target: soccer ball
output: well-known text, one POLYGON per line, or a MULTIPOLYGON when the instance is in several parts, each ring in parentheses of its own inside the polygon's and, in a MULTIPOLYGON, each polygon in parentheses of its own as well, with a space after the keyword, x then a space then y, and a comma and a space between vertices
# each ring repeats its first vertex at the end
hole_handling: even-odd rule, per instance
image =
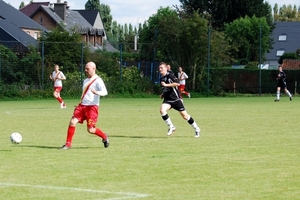
POLYGON ((20 133, 15 132, 10 135, 10 139, 13 144, 17 144, 21 143, 22 139, 22 137, 20 133))

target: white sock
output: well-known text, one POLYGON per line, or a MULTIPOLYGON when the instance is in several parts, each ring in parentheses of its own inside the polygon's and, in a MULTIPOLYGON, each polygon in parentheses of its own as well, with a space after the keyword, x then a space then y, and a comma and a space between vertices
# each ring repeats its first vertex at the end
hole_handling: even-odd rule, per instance
POLYGON ((290 98, 292 96, 290 92, 289 92, 287 89, 286 93, 286 95, 287 93, 290 98))
POLYGON ((165 119, 166 124, 170 127, 174 127, 174 125, 172 123, 171 119, 169 117, 166 121, 165 119))
POLYGON ((280 92, 278 92, 276 93, 277 99, 280 99, 280 92))
POLYGON ((163 113, 162 116, 162 117, 166 124, 170 127, 174 127, 174 125, 173 125, 171 120, 169 116, 168 117, 167 113, 163 113))
POLYGON ((190 125, 195 129, 199 128, 196 123, 195 121, 193 124, 190 125))

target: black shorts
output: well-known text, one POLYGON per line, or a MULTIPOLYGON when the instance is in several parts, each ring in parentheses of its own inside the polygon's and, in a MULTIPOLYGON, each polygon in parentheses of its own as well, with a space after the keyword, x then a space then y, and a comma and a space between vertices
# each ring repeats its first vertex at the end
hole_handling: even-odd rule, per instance
POLYGON ((277 87, 281 87, 279 88, 283 89, 287 88, 286 82, 280 81, 278 81, 277 86, 277 87))
POLYGON ((165 100, 164 99, 163 104, 168 104, 172 106, 170 107, 178 111, 185 111, 185 108, 181 99, 177 99, 179 100, 165 100))

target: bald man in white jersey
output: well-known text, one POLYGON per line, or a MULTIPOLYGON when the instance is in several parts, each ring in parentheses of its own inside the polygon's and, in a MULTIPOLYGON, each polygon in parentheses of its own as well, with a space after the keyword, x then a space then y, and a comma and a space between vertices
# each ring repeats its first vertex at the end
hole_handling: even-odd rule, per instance
POLYGON ((81 102, 79 104, 74 110, 73 115, 70 121, 67 133, 66 143, 60 149, 70 149, 72 145, 72 139, 75 133, 76 126, 77 122, 82 124, 85 119, 87 123, 87 131, 91 134, 101 137, 105 148, 109 147, 109 139, 107 135, 103 131, 96 127, 96 123, 98 118, 98 109, 100 101, 100 96, 107 96, 107 90, 103 81, 96 73, 96 64, 93 62, 88 62, 85 67, 85 72, 88 78, 84 80, 83 85, 83 90, 81 98, 81 102))

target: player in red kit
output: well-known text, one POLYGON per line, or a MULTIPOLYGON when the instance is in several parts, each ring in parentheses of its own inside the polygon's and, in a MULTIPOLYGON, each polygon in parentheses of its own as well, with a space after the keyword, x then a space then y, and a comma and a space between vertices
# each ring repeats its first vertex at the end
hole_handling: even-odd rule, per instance
POLYGON ((87 123, 87 131, 91 134, 101 137, 105 148, 109 147, 109 139, 107 135, 103 131, 96 127, 98 116, 98 109, 100 102, 100 96, 107 96, 107 90, 103 81, 96 73, 96 64, 93 62, 88 62, 85 67, 85 72, 88 78, 84 80, 83 85, 83 90, 81 98, 81 102, 79 104, 74 110, 73 115, 69 123, 69 128, 68 126, 66 142, 60 149, 70 149, 72 145, 72 139, 75 133, 76 126, 77 122, 82 124, 85 119, 87 123))
POLYGON ((60 91, 62 90, 62 80, 66 80, 66 78, 62 71, 59 70, 59 67, 56 63, 54 66, 54 71, 51 73, 49 78, 54 82, 54 89, 53 96, 59 101, 61 110, 62 109, 67 107, 66 106, 63 100, 60 95, 60 91))
POLYGON ((179 85, 178 89, 180 93, 180 97, 182 98, 182 94, 184 94, 188 96, 190 99, 190 93, 185 90, 186 80, 187 78, 188 80, 188 75, 183 71, 182 67, 179 67, 178 77, 180 85, 179 85))

